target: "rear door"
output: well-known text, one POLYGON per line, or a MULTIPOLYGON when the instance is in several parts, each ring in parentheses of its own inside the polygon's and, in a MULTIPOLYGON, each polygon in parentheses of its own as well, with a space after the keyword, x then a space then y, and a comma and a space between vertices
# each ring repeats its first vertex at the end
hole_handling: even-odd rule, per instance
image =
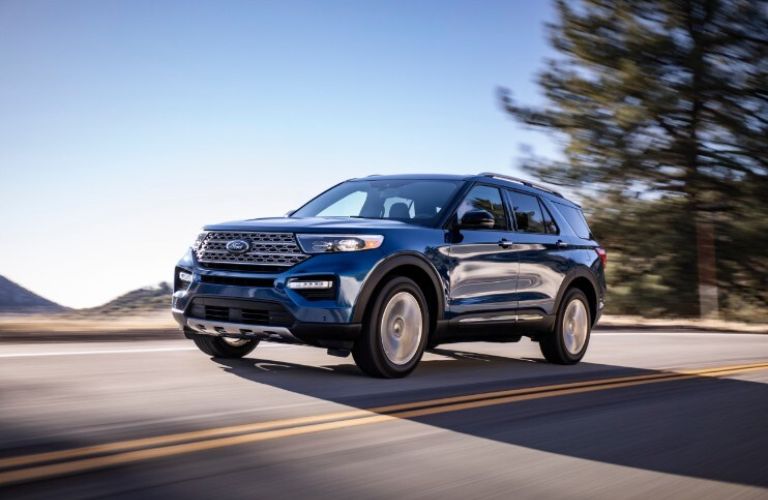
POLYGON ((505 188, 507 204, 510 208, 515 228, 513 248, 519 263, 519 271, 516 282, 517 316, 518 323, 522 326, 525 321, 535 321, 540 320, 554 312, 555 302, 559 288, 569 268, 568 260, 566 255, 567 245, 559 236, 559 229, 545 203, 535 194, 505 188))
POLYGON ((448 306, 450 314, 462 326, 483 326, 489 323, 514 321, 514 311, 517 306, 515 292, 518 269, 517 255, 512 247, 513 232, 502 192, 497 186, 478 184, 471 189, 457 209, 449 236, 451 242, 449 247, 450 263, 449 276, 450 284, 448 306), (472 210, 484 210, 494 215, 494 227, 485 229, 468 229, 458 227, 458 223, 466 212, 472 210))

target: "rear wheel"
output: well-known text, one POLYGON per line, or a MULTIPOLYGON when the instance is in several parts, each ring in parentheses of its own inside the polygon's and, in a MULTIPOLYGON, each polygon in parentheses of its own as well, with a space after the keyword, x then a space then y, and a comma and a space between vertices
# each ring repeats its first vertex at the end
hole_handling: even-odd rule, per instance
POLYGON ((589 303, 584 293, 580 290, 575 288, 567 291, 560 305, 553 331, 541 338, 539 342, 541 351, 548 362, 560 364, 574 364, 581 360, 586 352, 588 346, 591 330, 591 321, 589 303))
POLYGON ((362 334, 354 345, 353 356, 360 369, 371 376, 387 378, 403 377, 409 374, 417 365, 423 354, 429 332, 429 314, 425 297, 417 284, 411 279, 404 277, 396 277, 385 284, 377 295, 367 316, 362 334))
POLYGON ((206 354, 213 357, 226 358, 240 358, 252 352, 258 344, 259 340, 242 339, 222 337, 216 337, 196 334, 192 337, 194 342, 199 349, 206 354))

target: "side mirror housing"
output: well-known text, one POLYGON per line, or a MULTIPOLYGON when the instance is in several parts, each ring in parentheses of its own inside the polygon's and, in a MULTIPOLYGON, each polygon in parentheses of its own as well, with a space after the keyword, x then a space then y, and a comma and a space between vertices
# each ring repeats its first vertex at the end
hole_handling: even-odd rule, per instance
POLYGON ((464 229, 492 229, 495 225, 495 220, 492 214, 485 210, 472 210, 465 213, 462 217, 459 226, 464 229))

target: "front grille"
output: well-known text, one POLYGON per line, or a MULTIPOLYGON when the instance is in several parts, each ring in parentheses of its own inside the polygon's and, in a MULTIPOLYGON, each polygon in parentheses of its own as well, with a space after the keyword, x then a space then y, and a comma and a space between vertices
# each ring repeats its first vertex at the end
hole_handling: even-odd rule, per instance
POLYGON ((228 308, 224 307, 210 306, 204 306, 204 318, 208 320, 213 320, 228 321, 229 315, 228 308))
POLYGON ((270 318, 269 311, 265 310, 255 309, 241 309, 241 314, 243 322, 251 324, 269 324, 270 318))
POLYGON ((198 298, 194 299, 188 311, 190 317, 212 321, 216 321, 256 325, 279 326, 291 326, 294 321, 293 316, 280 304, 274 302, 234 299, 198 298))
POLYGON ((281 266, 270 266, 242 264, 207 263, 203 264, 200 266, 209 269, 232 271, 238 272, 243 271, 255 273, 259 273, 274 274, 283 272, 287 267, 281 266))
POLYGON ((274 279, 264 278, 239 277, 233 276, 206 275, 200 275, 201 282, 206 283, 251 287, 272 287, 274 283, 274 279))
POLYGON ((257 268, 263 272, 280 272, 307 259, 309 255, 303 253, 297 243, 293 233, 211 231, 206 234, 196 251, 197 260, 202 266, 220 269, 231 266, 244 269, 257 268), (226 249, 228 243, 237 240, 248 242, 248 250, 242 253, 234 253, 226 249))

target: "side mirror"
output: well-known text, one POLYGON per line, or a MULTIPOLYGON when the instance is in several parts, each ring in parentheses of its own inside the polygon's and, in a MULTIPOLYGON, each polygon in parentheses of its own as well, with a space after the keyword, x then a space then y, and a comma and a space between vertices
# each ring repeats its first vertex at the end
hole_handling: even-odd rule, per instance
POLYGON ((291 211, 286 212, 284 216, 287 217, 291 217, 297 210, 295 209, 293 210, 289 210, 291 211))
POLYGON ((460 223, 460 228, 469 229, 492 229, 495 225, 495 220, 492 214, 484 210, 472 210, 465 213, 462 217, 460 223))

